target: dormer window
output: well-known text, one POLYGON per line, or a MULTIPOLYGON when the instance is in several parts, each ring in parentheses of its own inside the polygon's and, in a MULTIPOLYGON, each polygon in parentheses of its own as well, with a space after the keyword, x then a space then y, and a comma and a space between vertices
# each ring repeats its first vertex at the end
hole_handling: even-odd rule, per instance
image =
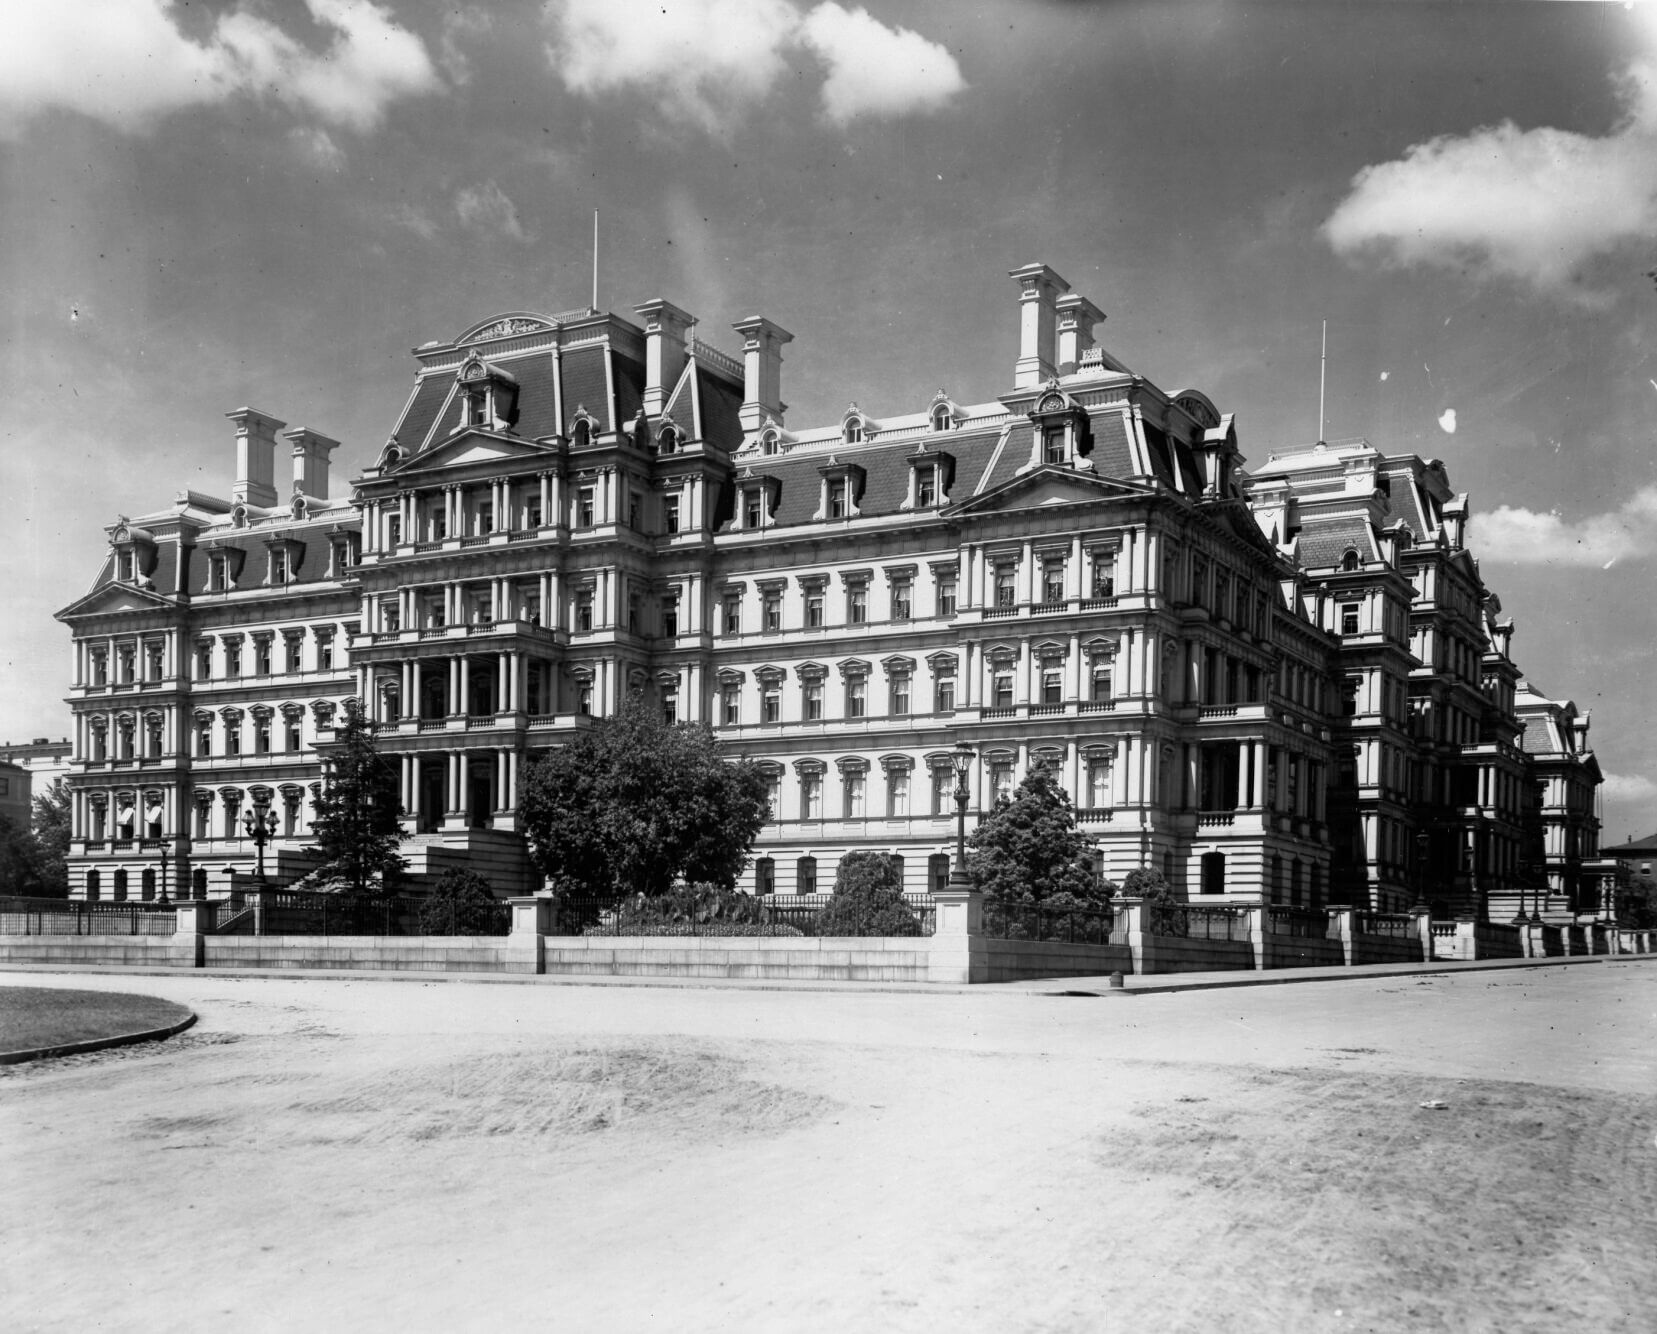
POLYGON ((823 479, 819 512, 815 517, 832 520, 856 517, 865 479, 864 469, 854 464, 843 464, 831 456, 828 462, 817 470, 823 479))
POLYGON ((948 403, 938 403, 931 411, 931 423, 932 429, 935 433, 949 431, 953 425, 953 417, 948 403))
POLYGON ((906 507, 912 509, 927 509, 950 503, 948 493, 953 483, 955 464, 953 455, 924 448, 906 459, 910 469, 910 492, 906 507))
POLYGON ((828 482, 828 517, 837 519, 845 517, 847 513, 847 483, 843 478, 828 482))
POLYGON ((157 564, 157 548, 154 536, 145 530, 129 526, 124 519, 112 534, 111 543, 115 550, 115 577, 122 583, 139 583, 153 574, 157 564))
POLYGON ((459 394, 462 399, 462 423, 464 427, 504 430, 515 424, 518 418, 518 384, 514 377, 498 367, 492 366, 475 354, 467 360, 458 373, 459 394))
POLYGON ((744 516, 743 527, 751 529, 761 527, 763 508, 762 497, 757 488, 744 493, 744 516))
POLYGON ((761 453, 768 456, 777 454, 780 449, 780 438, 775 429, 768 429, 762 434, 760 442, 761 453))
POLYGON ((269 554, 269 582, 271 586, 285 585, 289 581, 290 575, 289 553, 284 546, 277 545, 272 547, 269 554))
POLYGON ((671 455, 677 453, 681 444, 678 430, 673 425, 663 426, 658 438, 659 452, 663 455, 671 455))
POLYGON ((848 445, 856 445, 864 443, 866 439, 865 421, 860 415, 851 415, 844 420, 842 434, 843 442, 848 445))
POLYGON ((136 580, 136 567, 135 556, 131 550, 119 552, 118 563, 118 579, 122 582, 130 583, 136 580))
POLYGON ((773 524, 777 501, 780 496, 781 482, 773 477, 755 474, 750 470, 746 470, 737 480, 739 500, 738 513, 740 527, 745 530, 754 530, 773 524))
POLYGON ((1028 467, 1043 466, 1061 466, 1073 463, 1091 453, 1092 441, 1087 412, 1062 392, 1047 392, 1031 412, 1030 417, 1035 426, 1035 439, 1028 467))
POLYGON ((1358 570, 1360 566, 1360 559, 1359 554, 1355 548, 1348 548, 1343 554, 1341 560, 1341 569, 1345 572, 1353 572, 1358 570))

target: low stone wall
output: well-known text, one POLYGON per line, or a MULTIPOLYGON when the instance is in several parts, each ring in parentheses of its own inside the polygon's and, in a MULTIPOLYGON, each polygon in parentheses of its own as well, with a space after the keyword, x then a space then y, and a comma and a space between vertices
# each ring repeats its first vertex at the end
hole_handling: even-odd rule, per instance
POLYGON ((1301 967, 1343 966, 1345 962, 1345 947, 1340 939, 1301 937, 1266 932, 1256 944, 1256 966, 1267 969, 1301 967))
POLYGON ((522 959, 509 949, 507 937, 265 936, 203 936, 203 966, 217 968, 493 972, 534 971, 532 959, 522 959))
POLYGON ((1423 948, 1419 934, 1401 936, 1354 933, 1352 940, 1352 963, 1356 965, 1380 963, 1419 962, 1423 960, 1423 948))
POLYGON ((1223 941, 1163 936, 1134 931, 1128 938, 1136 972, 1147 974, 1240 969, 1252 970, 1257 966, 1253 941, 1223 941))
MULTIPOLYGON (((550 936, 543 938, 543 967, 546 974, 686 978, 772 979, 802 981, 877 981, 982 980, 935 976, 933 938, 771 937, 576 937, 550 936)), ((977 963, 978 945, 1001 943, 973 941, 973 963, 977 963)))
POLYGON ((1127 945, 1095 945, 1045 941, 989 939, 982 942, 986 975, 982 981, 997 982, 1072 976, 1103 976, 1118 972, 1126 974, 1133 971, 1132 953, 1127 945))
POLYGON ((173 936, 44 936, 0 936, 0 963, 76 966, 134 966, 191 968, 196 966, 196 948, 192 939, 173 936))

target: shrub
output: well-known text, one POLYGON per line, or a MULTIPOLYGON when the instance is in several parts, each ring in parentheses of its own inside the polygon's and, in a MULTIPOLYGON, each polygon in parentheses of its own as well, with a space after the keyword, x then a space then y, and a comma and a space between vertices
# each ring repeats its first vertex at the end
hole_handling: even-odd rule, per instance
POLYGON ((895 863, 887 854, 854 851, 841 859, 832 896, 817 918, 816 933, 821 936, 919 936, 922 929, 917 915, 904 899, 895 863))
POLYGON ((433 892, 421 903, 417 917, 418 930, 421 935, 503 935, 500 904, 485 878, 469 870, 453 868, 444 872, 433 892))
POLYGON ((690 936, 797 936, 805 934, 796 927, 775 921, 767 904, 751 895, 705 882, 674 887, 666 893, 652 898, 638 893, 611 910, 598 910, 596 905, 577 922, 583 935, 690 936))

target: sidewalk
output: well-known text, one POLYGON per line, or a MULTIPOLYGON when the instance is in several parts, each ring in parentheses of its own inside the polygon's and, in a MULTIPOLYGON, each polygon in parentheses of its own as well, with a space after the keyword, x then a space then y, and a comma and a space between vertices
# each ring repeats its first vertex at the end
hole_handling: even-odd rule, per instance
POLYGON ((168 969, 113 965, 70 968, 55 964, 0 964, 0 973, 28 974, 289 979, 446 984, 589 986, 884 994, 979 995, 1112 997, 1227 988, 1361 980, 1405 976, 1427 976, 1516 968, 1544 968, 1657 961, 1657 955, 1593 955, 1540 958, 1293 968, 1264 971, 1239 970, 1124 976, 1121 988, 1112 988, 1108 976, 1096 975, 963 985, 891 982, 829 981, 794 982, 774 979, 635 977, 626 976, 330 969, 168 969))

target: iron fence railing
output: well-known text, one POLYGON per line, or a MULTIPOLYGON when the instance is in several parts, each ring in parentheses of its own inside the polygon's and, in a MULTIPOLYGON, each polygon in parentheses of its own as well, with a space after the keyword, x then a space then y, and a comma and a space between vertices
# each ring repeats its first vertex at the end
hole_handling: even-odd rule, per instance
POLYGON ((133 935, 167 936, 176 933, 176 914, 172 904, 140 901, 93 901, 5 896, 0 898, 0 935, 133 935))
POLYGON ((596 936, 676 936, 699 937, 736 936, 931 936, 935 928, 935 907, 929 900, 907 898, 862 915, 842 912, 830 917, 826 912, 834 898, 827 894, 793 895, 783 894, 720 900, 686 908, 667 901, 654 902, 640 898, 616 902, 605 899, 562 895, 554 902, 552 934, 596 936))
POLYGON ((1407 937, 1414 935, 1416 930, 1413 918, 1407 915, 1372 913, 1356 913, 1354 919, 1354 929, 1357 933, 1382 936, 1407 937))
POLYGON ((1274 934, 1299 938, 1316 939, 1327 938, 1329 930, 1329 917, 1326 911, 1278 906, 1271 906, 1266 909, 1267 917, 1267 930, 1274 934))
POLYGON ((436 901, 418 896, 382 896, 361 899, 338 894, 266 889, 246 892, 239 903, 225 903, 216 929, 226 934, 245 933, 260 935, 408 936, 441 935, 507 936, 511 929, 511 906, 506 903, 436 901))
POLYGON ((1247 941, 1251 939, 1248 909, 1235 907, 1146 904, 1145 911, 1146 931, 1151 934, 1181 938, 1217 941, 1247 941))
POLYGON ((1093 907, 1057 906, 985 898, 982 915, 982 934, 990 938, 1104 945, 1126 942, 1124 915, 1126 910, 1109 905, 1093 907))

